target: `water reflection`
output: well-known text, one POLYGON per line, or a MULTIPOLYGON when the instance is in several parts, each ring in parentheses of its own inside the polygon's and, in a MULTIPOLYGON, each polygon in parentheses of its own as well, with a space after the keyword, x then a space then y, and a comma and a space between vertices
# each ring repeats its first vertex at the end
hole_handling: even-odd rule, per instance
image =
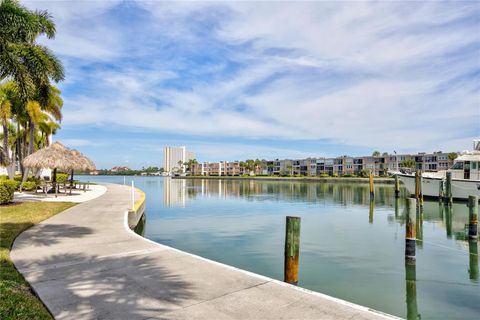
POLYGON ((478 282, 479 276, 479 270, 478 263, 479 265, 478 246, 478 241, 476 240, 470 240, 468 241, 469 245, 469 273, 470 279, 474 282, 478 282))
POLYGON ((302 219, 299 274, 300 286, 413 320, 421 313, 422 319, 477 319, 480 313, 478 271, 478 242, 467 242, 468 208, 462 203, 454 203, 451 207, 431 201, 425 201, 423 211, 418 213, 417 239, 416 265, 405 265, 405 195, 396 200, 393 185, 376 185, 374 202, 370 202, 369 185, 331 184, 246 180, 194 180, 151 178, 138 178, 134 184, 147 192, 148 220, 144 234, 149 239, 231 265, 281 280, 283 276, 285 229, 285 215, 299 215, 302 219))
POLYGON ((406 292, 407 320, 413 320, 420 319, 421 315, 418 313, 417 296, 416 271, 416 264, 415 260, 405 260, 405 274, 406 292))

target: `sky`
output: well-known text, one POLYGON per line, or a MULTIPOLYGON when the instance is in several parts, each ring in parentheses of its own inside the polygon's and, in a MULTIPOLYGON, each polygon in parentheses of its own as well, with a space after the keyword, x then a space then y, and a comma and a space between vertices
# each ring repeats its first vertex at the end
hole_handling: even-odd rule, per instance
POLYGON ((240 160, 249 158, 272 159, 351 155, 369 155, 375 150, 383 152, 457 151, 471 149, 473 139, 480 138, 480 1, 376 2, 208 2, 112 1, 22 1, 28 8, 48 10, 56 23, 57 34, 54 40, 41 39, 65 64, 66 80, 58 84, 64 100, 62 127, 54 139, 79 150, 93 159, 99 169, 125 165, 134 168, 163 165, 163 146, 184 146, 195 152, 198 161, 240 160))

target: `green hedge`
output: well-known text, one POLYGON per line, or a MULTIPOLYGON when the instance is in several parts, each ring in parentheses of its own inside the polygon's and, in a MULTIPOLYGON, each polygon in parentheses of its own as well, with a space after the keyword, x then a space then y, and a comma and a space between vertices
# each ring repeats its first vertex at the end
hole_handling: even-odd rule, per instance
POLYGON ((37 182, 33 181, 26 181, 23 185, 22 189, 25 191, 32 191, 36 189, 38 185, 37 182))
POLYGON ((0 204, 4 204, 9 203, 13 201, 14 193, 14 192, 16 188, 16 181, 3 180, 1 181, 0 182, 0 204))

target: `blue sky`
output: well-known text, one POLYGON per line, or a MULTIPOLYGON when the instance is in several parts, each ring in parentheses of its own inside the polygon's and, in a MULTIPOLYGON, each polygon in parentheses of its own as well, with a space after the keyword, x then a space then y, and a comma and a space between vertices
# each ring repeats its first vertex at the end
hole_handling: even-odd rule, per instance
POLYGON ((65 101, 62 128, 54 139, 80 150, 92 158, 100 169, 125 164, 135 168, 162 164, 162 148, 166 145, 184 145, 193 150, 200 161, 233 160, 251 158, 297 158, 311 156, 364 155, 376 150, 391 152, 448 151, 470 149, 472 140, 480 135, 480 4, 474 1, 438 2, 262 2, 56 1, 24 2, 30 8, 48 9, 57 23, 57 37, 53 40, 42 39, 65 63, 67 80, 59 84, 65 101))

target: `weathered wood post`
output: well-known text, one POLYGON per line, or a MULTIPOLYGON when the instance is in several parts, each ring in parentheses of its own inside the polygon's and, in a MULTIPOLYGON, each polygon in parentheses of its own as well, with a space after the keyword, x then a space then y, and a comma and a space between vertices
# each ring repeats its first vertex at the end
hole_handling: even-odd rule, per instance
POLYGON ((405 257, 407 261, 416 259, 416 254, 415 250, 416 244, 416 199, 408 198, 406 201, 406 223, 405 246, 405 257))
POLYGON ((372 172, 370 172, 369 177, 370 196, 371 201, 373 198, 374 200, 374 181, 372 172))
POLYGON ((418 319, 418 309, 416 291, 416 264, 415 260, 411 261, 406 261, 405 264, 406 294, 407 314, 407 320, 418 319))
POLYGON ((442 202, 444 197, 444 180, 442 180, 444 179, 440 180, 439 185, 439 201, 442 202))
POLYGON ((395 198, 399 198, 400 192, 400 183, 399 178, 396 174, 395 179, 395 198))
POLYGON ((477 240, 469 240, 469 275, 471 280, 478 281, 479 277, 479 269, 478 265, 479 261, 478 252, 478 245, 477 240))
POLYGON ((419 170, 416 170, 415 173, 415 199, 416 199, 418 203, 418 201, 420 197, 420 187, 419 174, 419 170))
POLYGON ((421 170, 417 170, 415 173, 415 197, 417 201, 417 205, 418 205, 421 207, 423 207, 423 202, 422 183, 423 181, 422 176, 422 172, 421 170))
POLYGON ((447 170, 446 176, 445 191, 444 202, 449 204, 450 206, 453 202, 452 187, 452 172, 448 172, 447 170))
POLYGON ((285 244, 284 277, 284 281, 291 284, 298 285, 298 267, 299 255, 300 235, 300 231, 301 217, 286 216, 286 229, 285 244))
POLYGON ((468 238, 472 240, 477 239, 478 235, 477 227, 478 223, 478 197, 476 196, 469 196, 468 200, 469 212, 469 219, 468 238))

